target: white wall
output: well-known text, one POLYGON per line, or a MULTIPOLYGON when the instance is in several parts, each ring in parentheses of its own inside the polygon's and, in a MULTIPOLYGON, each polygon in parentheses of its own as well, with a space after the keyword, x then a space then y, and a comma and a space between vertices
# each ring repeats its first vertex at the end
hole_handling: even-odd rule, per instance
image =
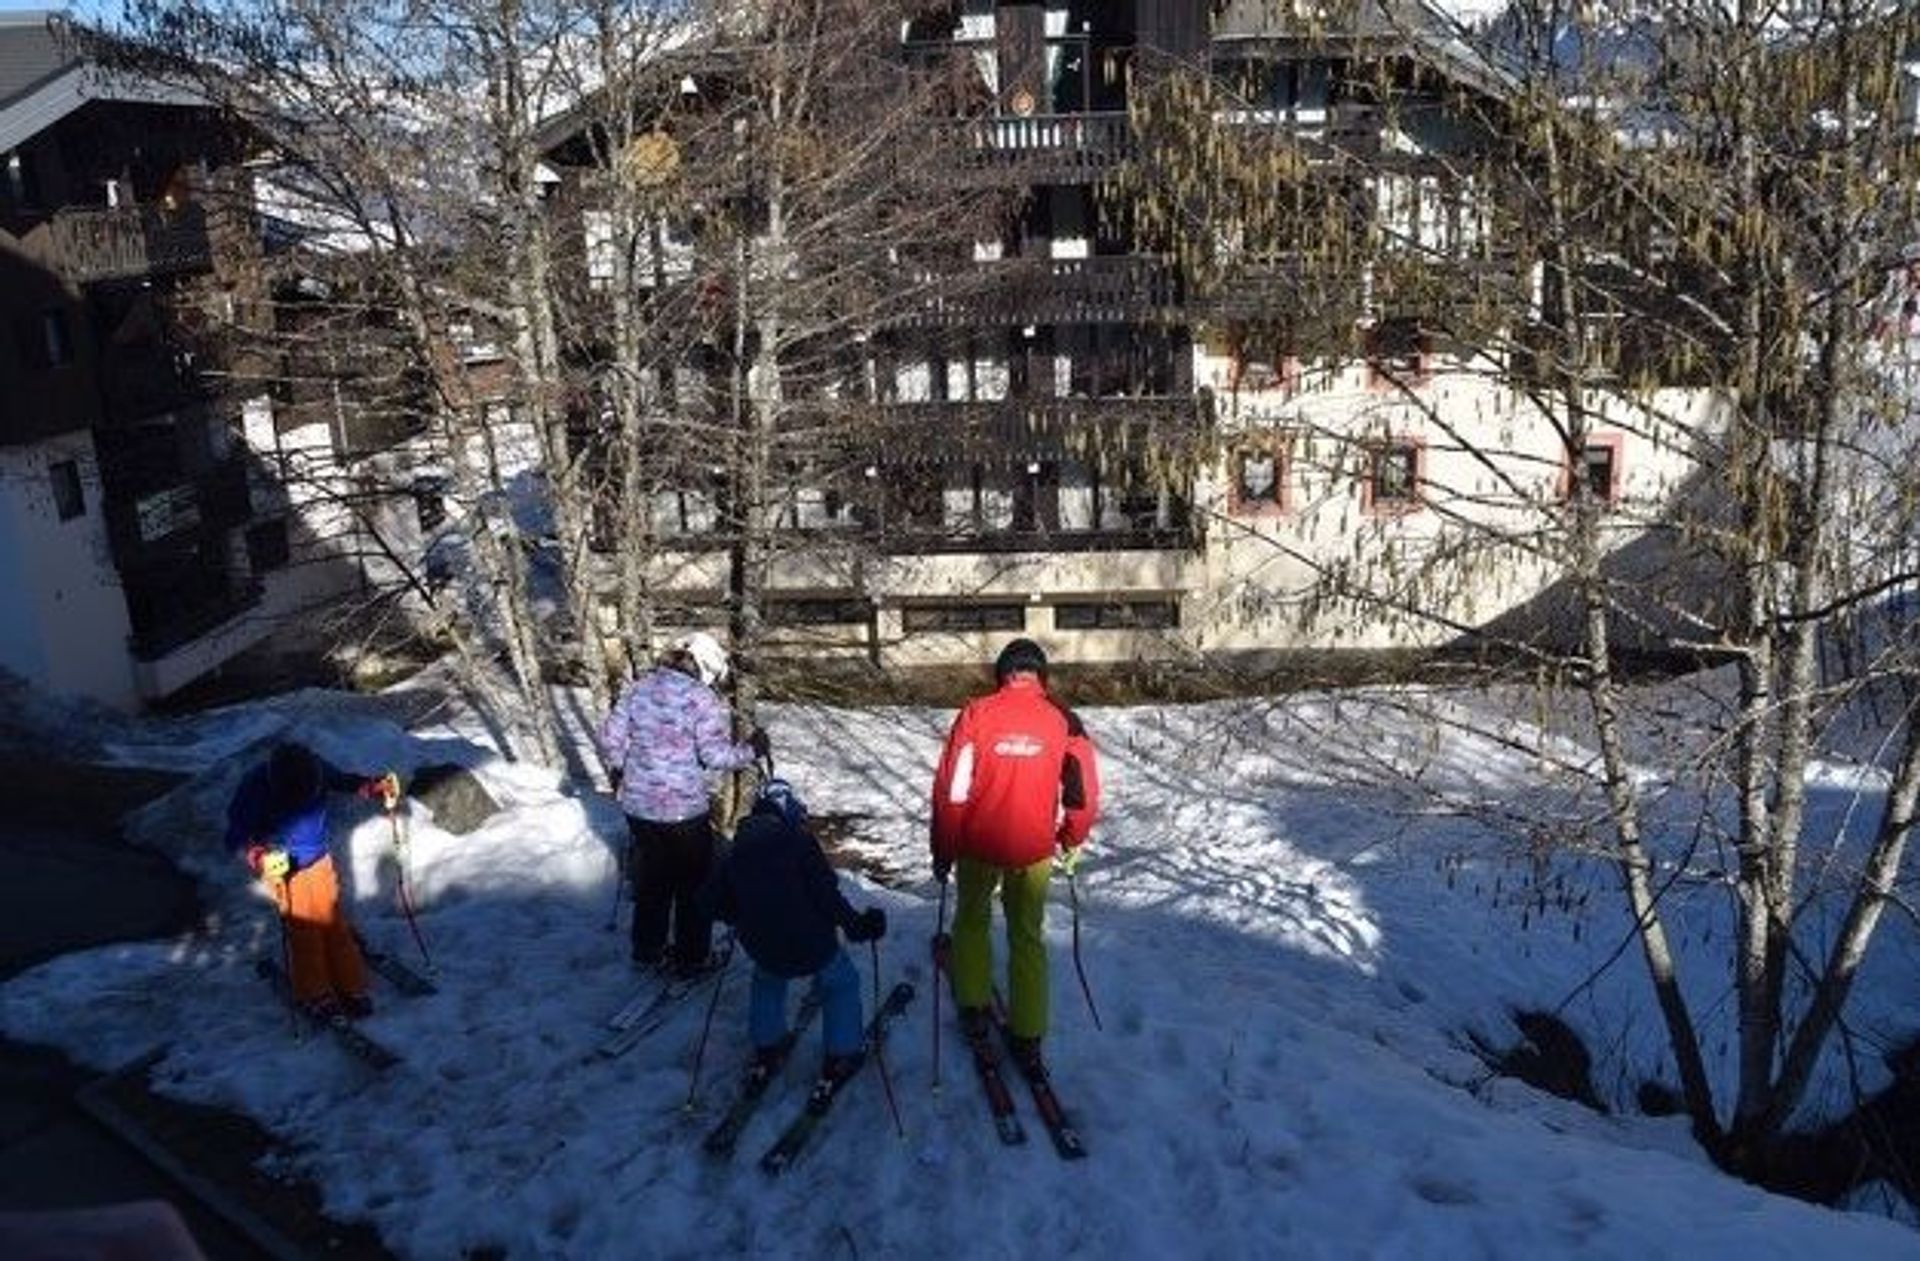
POLYGON ((0 663, 50 693, 87 696, 115 706, 131 708, 139 703, 128 645, 130 630, 124 599, 111 559, 101 501, 97 462, 90 434, 82 431, 23 446, 0 448, 0 595, 0 663), (71 459, 79 467, 85 512, 63 522, 56 511, 49 466, 71 459))

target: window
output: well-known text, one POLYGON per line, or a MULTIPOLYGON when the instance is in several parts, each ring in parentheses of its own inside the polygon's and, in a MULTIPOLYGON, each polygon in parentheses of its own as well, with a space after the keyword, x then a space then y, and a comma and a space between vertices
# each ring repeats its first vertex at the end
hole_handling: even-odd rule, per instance
POLYGON ((1372 446, 1368 452, 1367 476, 1363 488, 1364 506, 1372 511, 1387 513, 1411 511, 1419 507, 1423 449, 1416 441, 1395 439, 1372 446))
POLYGON ((10 206, 16 210, 24 210, 39 205, 39 192, 33 163, 25 153, 17 149, 7 152, 3 160, 4 170, 4 186, 10 206))
POLYGON ((42 314, 42 332, 46 367, 57 367, 70 363, 73 358, 72 346, 64 311, 48 310, 42 314))
POLYGON ((1285 438, 1274 436, 1265 441, 1248 442, 1231 453, 1230 511, 1242 515, 1277 515, 1287 508, 1287 478, 1290 470, 1285 438))
POLYGON ((904 606, 902 610, 903 628, 908 633, 983 631, 1020 631, 1025 629, 1025 606, 1017 603, 992 603, 988 604, 929 604, 904 606))
POLYGON ((1180 624, 1178 600, 1170 599, 1120 600, 1104 602, 1075 602, 1058 604, 1054 610, 1055 628, 1062 630, 1093 630, 1100 629, 1153 630, 1176 629, 1180 624))
POLYGON ((82 484, 76 460, 63 460, 48 466, 54 504, 60 521, 71 520, 85 515, 86 508, 82 484))
POLYGON ((784 597, 768 600, 766 612, 766 623, 771 626, 826 626, 866 623, 870 617, 871 606, 867 600, 856 597, 784 597))
POLYGON ((1619 496, 1620 456, 1624 436, 1618 434, 1592 435, 1586 441, 1576 464, 1562 473, 1562 496, 1568 499, 1572 498, 1577 475, 1594 501, 1604 505, 1615 504, 1619 496))
POLYGON ((611 290, 616 277, 616 247, 613 217, 609 210, 587 209, 582 212, 582 221, 589 288, 598 291, 611 290))
POLYGON ((423 536, 430 534, 446 520, 447 514, 444 497, 447 487, 446 480, 441 478, 420 478, 413 481, 412 492, 419 530, 423 536))
POLYGON ((1377 388, 1407 387, 1423 383, 1428 375, 1429 340, 1416 318, 1394 317, 1379 321, 1366 333, 1366 353, 1369 369, 1369 384, 1377 388))

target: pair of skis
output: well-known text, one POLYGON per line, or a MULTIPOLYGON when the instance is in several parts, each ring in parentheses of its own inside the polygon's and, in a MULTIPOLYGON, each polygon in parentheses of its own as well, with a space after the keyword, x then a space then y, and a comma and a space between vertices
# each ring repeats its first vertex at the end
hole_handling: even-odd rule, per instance
POLYGON ((668 1021, 682 1000, 719 983, 727 967, 728 958, 725 954, 714 967, 691 978, 672 978, 662 983, 643 986, 606 1021, 608 1033, 587 1056, 586 1060, 619 1058, 668 1021))
MULTIPOLYGON (((759 1167, 770 1176, 783 1172, 801 1155, 849 1082, 878 1054, 889 1026, 904 1013, 915 994, 912 984, 902 981, 893 988, 869 1021, 862 1044, 864 1053, 851 1072, 836 1078, 822 1078, 813 1085, 800 1112, 794 1116, 759 1160, 759 1167)), ((810 992, 804 1001, 778 1061, 759 1065, 745 1078, 731 1106, 702 1142, 704 1152, 719 1161, 731 1157, 744 1130, 787 1062, 805 1027, 818 1009, 818 996, 810 992)))
MULTIPOLYGON (((966 1033, 966 1041, 1000 1141, 1007 1146, 1024 1145, 1028 1138, 1015 1109, 1013 1094, 1001 1069, 1001 1061, 995 1047, 993 1032, 983 1026, 966 1033)), ((1054 1091, 1049 1073, 1042 1066, 1037 1072, 1021 1074, 1026 1077, 1036 1111, 1047 1130, 1057 1155, 1064 1160, 1082 1159, 1088 1154, 1081 1136, 1054 1091)), ((989 1021, 1007 1047, 1010 1059, 1014 1056, 1013 1036, 1005 1018, 1005 1010, 996 992, 989 1021)))
POLYGON ((272 986, 282 1001, 293 1007, 302 1026, 313 1031, 326 1033, 347 1053, 376 1072, 383 1072, 402 1062, 400 1055, 363 1032, 341 1012, 323 1015, 293 1002, 291 983, 283 966, 277 960, 262 958, 255 962, 255 972, 272 986))
MULTIPOLYGON (((352 1056, 377 1071, 383 1071, 402 1061, 400 1055, 363 1032, 341 1012, 323 1016, 292 1003, 291 986, 283 964, 279 960, 264 958, 256 961, 255 972, 273 987, 282 1001, 296 1007, 301 1023, 309 1029, 323 1031, 352 1056)), ((392 954, 375 949, 356 931, 354 935, 365 963, 398 992, 411 998, 438 993, 437 985, 392 954)))

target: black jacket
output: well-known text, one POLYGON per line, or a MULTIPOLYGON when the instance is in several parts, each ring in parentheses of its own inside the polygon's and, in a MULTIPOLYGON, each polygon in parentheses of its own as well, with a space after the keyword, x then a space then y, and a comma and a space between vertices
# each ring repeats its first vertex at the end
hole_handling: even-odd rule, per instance
POLYGON ((840 891, 838 881, 816 839, 806 831, 791 826, 772 808, 758 808, 738 826, 731 850, 701 894, 716 919, 735 925, 740 943, 758 966, 781 977, 796 978, 812 975, 828 963, 840 945, 836 927, 852 928, 857 914, 840 891))

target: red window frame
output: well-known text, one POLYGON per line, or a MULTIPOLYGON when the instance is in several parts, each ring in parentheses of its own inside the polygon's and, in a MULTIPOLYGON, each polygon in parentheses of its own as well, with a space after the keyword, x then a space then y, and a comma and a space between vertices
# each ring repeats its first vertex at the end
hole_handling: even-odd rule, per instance
POLYGON ((1603 448, 1609 451, 1608 485, 1600 502, 1609 507, 1618 505, 1623 479, 1623 463, 1625 435, 1617 432, 1603 432, 1587 435, 1582 451, 1575 453, 1563 450, 1563 462, 1560 474, 1559 496, 1562 502, 1570 502, 1573 496, 1574 478, 1585 474, 1586 451, 1596 448, 1603 448))
POLYGON ((1291 434, 1281 431, 1261 431, 1244 435, 1228 448, 1229 510, 1233 516, 1268 517, 1284 515, 1293 508, 1293 495, 1290 483, 1293 470, 1291 434), (1253 452, 1270 456, 1274 463, 1273 497, 1254 500, 1243 498, 1242 460, 1253 452))
POLYGON ((1379 516, 1398 516, 1420 511, 1425 505, 1424 487, 1427 475, 1426 442, 1421 438, 1403 435, 1392 435, 1366 444, 1366 463, 1361 482, 1362 511, 1379 516), (1411 453, 1412 474, 1411 495, 1405 499, 1380 500, 1375 491, 1380 479, 1380 460, 1398 450, 1411 453))

